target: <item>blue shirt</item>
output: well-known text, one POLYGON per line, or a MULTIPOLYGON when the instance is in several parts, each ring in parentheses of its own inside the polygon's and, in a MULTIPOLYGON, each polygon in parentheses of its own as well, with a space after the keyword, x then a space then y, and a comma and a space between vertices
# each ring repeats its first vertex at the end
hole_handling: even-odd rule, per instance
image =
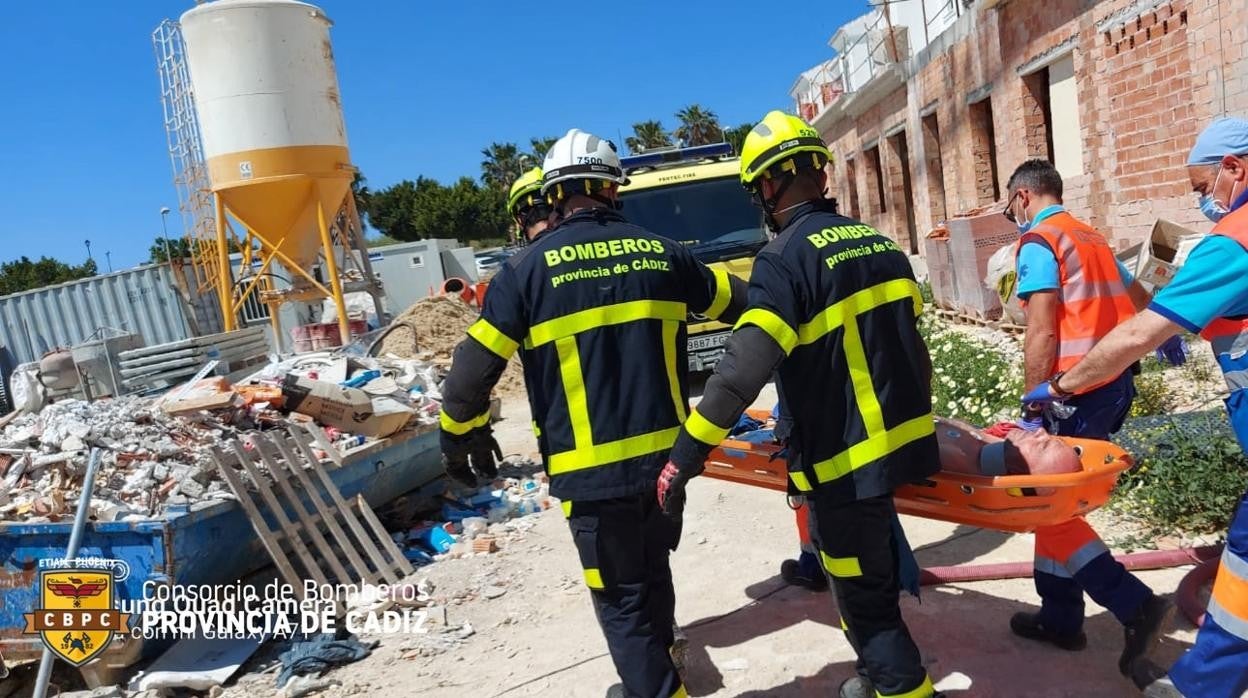
POLYGON ((1248 252, 1236 240, 1220 235, 1211 235, 1198 243, 1171 282, 1157 293, 1148 308, 1194 333, 1198 333, 1213 320, 1219 317, 1248 315, 1248 252))
MULTIPOLYGON (((1032 293, 1059 289, 1060 284, 1058 263, 1053 251, 1040 242, 1029 242, 1021 246, 1017 261, 1017 296, 1025 301, 1032 293)), ((1066 211, 1062 205, 1051 205, 1041 210, 1032 221, 1033 227, 1048 217, 1066 211)), ((1135 278, 1120 260, 1115 260, 1124 286, 1130 286, 1135 278)))

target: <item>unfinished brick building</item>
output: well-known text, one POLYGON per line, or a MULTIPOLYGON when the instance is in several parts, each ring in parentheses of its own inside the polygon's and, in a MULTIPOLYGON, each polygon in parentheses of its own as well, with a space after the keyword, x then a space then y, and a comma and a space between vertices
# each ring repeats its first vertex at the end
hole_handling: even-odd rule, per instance
POLYGON ((1248 115, 1248 0, 893 0, 843 28, 830 40, 838 55, 804 74, 793 88, 799 111, 818 128, 835 153, 831 184, 845 211, 868 221, 917 254, 923 234, 947 217, 981 207, 1004 206, 1005 183, 1015 166, 1030 156, 1051 159, 1065 177, 1066 205, 1076 215, 1096 225, 1122 249, 1142 240, 1159 216, 1201 231, 1209 229, 1189 188, 1183 164, 1196 135, 1212 119, 1224 114, 1248 115))

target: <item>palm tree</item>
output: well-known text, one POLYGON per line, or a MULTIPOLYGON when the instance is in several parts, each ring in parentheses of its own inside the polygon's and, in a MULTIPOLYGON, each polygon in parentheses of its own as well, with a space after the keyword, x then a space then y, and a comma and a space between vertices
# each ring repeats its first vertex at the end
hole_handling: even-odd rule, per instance
POLYGON ((534 167, 541 165, 547 152, 559 138, 556 137, 535 137, 530 139, 531 151, 531 156, 535 161, 529 166, 534 167))
POLYGON ((736 154, 740 155, 746 137, 753 128, 753 124, 749 123, 745 123, 738 126, 723 130, 723 139, 732 145, 736 154))
POLYGON ((530 157, 520 152, 515 143, 499 143, 495 142, 481 151, 484 159, 481 163, 482 174, 481 179, 487 185, 498 189, 505 190, 524 172, 528 165, 530 157))
POLYGON ((659 120, 649 120, 641 122, 634 123, 632 127, 634 135, 626 138, 626 144, 630 152, 635 154, 650 149, 663 147, 672 145, 671 136, 663 127, 659 120))
POLYGON ((714 112, 704 109, 699 104, 692 104, 676 113, 676 117, 682 124, 675 130, 675 135, 683 141, 685 145, 694 146, 718 142, 723 139, 723 131, 714 112))
POLYGON ((372 194, 372 192, 368 186, 367 181, 361 172, 357 170, 354 175, 352 180, 351 187, 355 201, 357 212, 362 221, 368 215, 372 194))

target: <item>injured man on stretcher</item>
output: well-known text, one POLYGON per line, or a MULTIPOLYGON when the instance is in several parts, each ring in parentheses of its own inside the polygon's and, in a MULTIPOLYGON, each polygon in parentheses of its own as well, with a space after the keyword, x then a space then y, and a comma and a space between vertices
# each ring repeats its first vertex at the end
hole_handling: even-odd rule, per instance
MULTIPOLYGON (((955 419, 936 417, 936 427, 942 471, 989 476, 1036 474, 1058 474, 1080 472, 1082 467, 1079 455, 1071 445, 1041 429, 1029 431, 1009 422, 1002 422, 987 428, 979 428, 955 419)), ((763 422, 744 416, 728 438, 756 443, 774 443, 783 439, 786 430, 783 417, 777 418, 775 409, 770 420, 763 422)))

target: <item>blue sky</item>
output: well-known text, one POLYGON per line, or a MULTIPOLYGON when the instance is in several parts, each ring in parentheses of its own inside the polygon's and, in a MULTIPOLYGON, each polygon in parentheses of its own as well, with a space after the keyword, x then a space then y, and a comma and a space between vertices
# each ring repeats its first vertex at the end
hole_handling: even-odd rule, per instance
MULTIPOLYGON (((335 22, 332 33, 352 157, 375 189, 422 174, 446 181, 479 174, 480 150, 494 140, 527 143, 530 136, 559 135, 574 126, 614 138, 640 119, 659 118, 671 129, 675 110, 694 102, 714 110, 726 126, 759 119, 768 109, 792 106, 786 92, 801 71, 832 55, 826 42, 838 26, 869 9, 865 0, 806 4, 798 11, 740 0, 633 0, 611 3, 436 2, 432 0, 323 0, 320 4, 335 22), (559 17, 555 10, 576 9, 579 14, 559 17)), ((0 261, 46 255, 74 262, 86 260, 86 239, 103 271, 108 250, 115 270, 143 262, 152 239, 160 233, 160 207, 171 206, 170 235, 182 234, 167 152, 150 33, 163 18, 175 17, 194 4, 189 0, 84 1, 69 3, 13 3, 6 7, 0 38, 7 57, 0 82, 5 97, 0 118, 0 261)))

